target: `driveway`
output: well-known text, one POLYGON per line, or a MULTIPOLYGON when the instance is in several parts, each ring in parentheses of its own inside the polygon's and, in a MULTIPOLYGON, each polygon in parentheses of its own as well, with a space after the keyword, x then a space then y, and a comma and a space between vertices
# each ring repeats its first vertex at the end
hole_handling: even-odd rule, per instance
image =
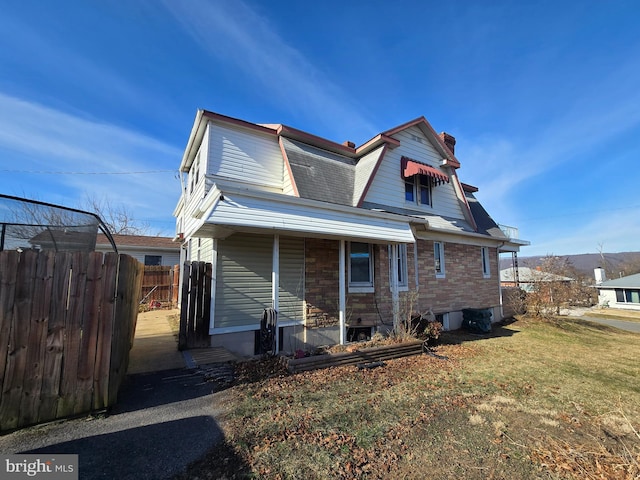
POLYGON ((560 314, 580 318, 584 320, 610 326, 623 330, 636 333, 640 333, 640 311, 615 309, 589 308, 579 308, 576 307, 568 309, 563 309, 560 314), (619 318, 604 318, 599 315, 606 315, 619 318), (596 313, 597 315, 590 315, 590 313, 596 313), (629 321, 624 319, 629 317, 629 321))
POLYGON ((623 330, 631 332, 640 333, 640 322, 627 321, 614 319, 608 319, 595 317, 591 317, 587 315, 579 317, 584 320, 614 327, 623 330))
POLYGON ((19 430, 0 437, 0 449, 4 454, 27 453, 79 454, 79 479, 167 479, 185 470, 187 465, 200 457, 218 442, 223 441, 223 435, 216 421, 216 417, 220 412, 215 400, 214 391, 219 389, 215 383, 207 381, 201 370, 180 369, 128 376, 120 391, 118 403, 110 414, 51 423, 19 430))

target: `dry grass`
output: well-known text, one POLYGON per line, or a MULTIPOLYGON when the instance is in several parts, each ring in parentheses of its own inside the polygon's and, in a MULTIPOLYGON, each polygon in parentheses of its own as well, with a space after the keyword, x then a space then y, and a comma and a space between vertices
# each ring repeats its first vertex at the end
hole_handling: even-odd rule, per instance
POLYGON ((243 364, 240 368, 241 383, 219 394, 217 400, 227 406, 222 425, 227 441, 191 467, 181 478, 472 478, 598 478, 638 479, 640 474, 640 336, 567 318, 549 322, 525 319, 495 330, 491 337, 481 338, 459 333, 447 333, 436 352, 449 360, 419 356, 388 361, 384 368, 360 371, 353 367, 342 367, 290 376, 268 363, 243 364))

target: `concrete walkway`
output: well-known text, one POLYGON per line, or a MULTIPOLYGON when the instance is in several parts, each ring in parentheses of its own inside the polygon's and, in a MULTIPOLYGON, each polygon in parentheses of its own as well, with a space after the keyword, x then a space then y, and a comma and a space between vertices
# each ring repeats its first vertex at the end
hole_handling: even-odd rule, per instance
POLYGON ((169 320, 172 316, 179 315, 179 310, 154 310, 147 312, 143 312, 138 315, 133 347, 130 353, 129 367, 127 373, 132 374, 146 373, 166 370, 183 368, 187 366, 183 355, 178 349, 178 340, 171 327, 169 320))
POLYGON ((178 348, 178 338, 171 326, 171 318, 179 316, 180 310, 154 310, 138 314, 133 347, 130 353, 129 367, 127 371, 127 375, 156 372, 175 369, 187 368, 191 369, 204 365, 234 361, 245 360, 221 347, 214 347, 188 350, 180 352, 178 348))

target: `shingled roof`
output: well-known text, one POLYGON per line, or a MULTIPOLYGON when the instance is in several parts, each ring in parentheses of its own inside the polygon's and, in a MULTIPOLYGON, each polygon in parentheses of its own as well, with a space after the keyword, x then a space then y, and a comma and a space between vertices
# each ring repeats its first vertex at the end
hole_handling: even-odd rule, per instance
POLYGON ((471 192, 465 188, 465 196, 476 224, 477 228, 477 233, 485 234, 497 238, 502 238, 507 239, 507 237, 497 224, 471 192))
MULTIPOLYGON (((132 235, 123 235, 113 234, 112 236, 117 247, 123 246, 147 248, 152 247, 157 249, 159 248, 178 251, 180 249, 180 245, 173 241, 171 237, 152 236, 132 235)), ((107 238, 102 234, 97 234, 96 246, 105 246, 111 248, 111 245, 107 238)))
POLYGON ((304 198, 345 205, 352 205, 356 162, 353 159, 330 152, 299 142, 283 138, 282 143, 290 165, 300 196, 304 198))

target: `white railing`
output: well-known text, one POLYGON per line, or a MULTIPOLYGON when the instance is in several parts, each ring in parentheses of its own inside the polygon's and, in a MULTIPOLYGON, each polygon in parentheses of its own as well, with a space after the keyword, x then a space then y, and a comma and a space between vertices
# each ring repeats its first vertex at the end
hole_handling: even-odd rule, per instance
POLYGON ((519 237, 519 231, 517 227, 514 227, 500 224, 498 225, 502 232, 510 239, 518 239, 519 237))

